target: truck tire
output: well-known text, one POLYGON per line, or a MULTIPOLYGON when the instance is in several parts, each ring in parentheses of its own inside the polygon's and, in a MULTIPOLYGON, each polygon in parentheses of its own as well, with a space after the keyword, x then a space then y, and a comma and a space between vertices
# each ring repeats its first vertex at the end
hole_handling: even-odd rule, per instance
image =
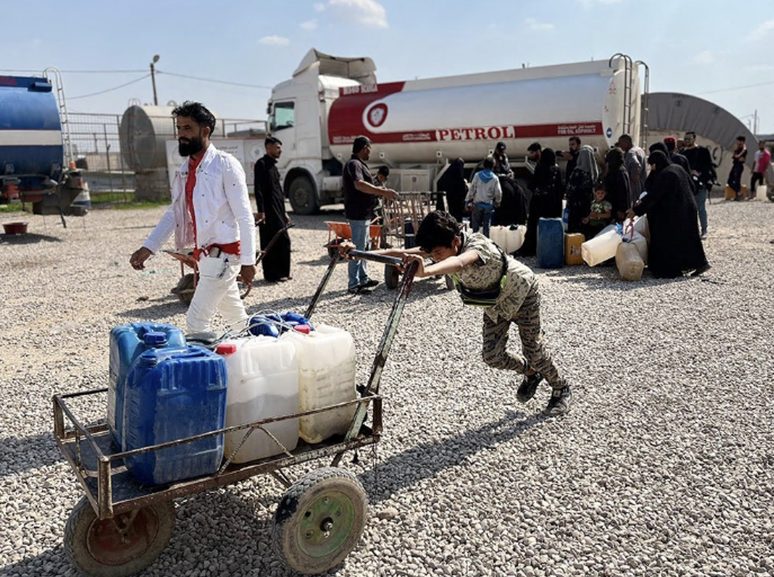
POLYGON ((298 176, 292 181, 289 188, 288 196, 294 213, 298 215, 309 215, 316 214, 319 210, 319 203, 316 194, 315 188, 310 178, 306 176, 298 176))

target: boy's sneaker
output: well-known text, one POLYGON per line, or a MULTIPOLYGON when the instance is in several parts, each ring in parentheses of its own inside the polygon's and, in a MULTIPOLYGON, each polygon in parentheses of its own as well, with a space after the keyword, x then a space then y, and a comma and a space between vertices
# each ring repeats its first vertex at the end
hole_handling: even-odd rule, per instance
POLYGON ((364 288, 371 289, 379 285, 380 281, 373 279, 368 278, 364 283, 360 285, 360 288, 364 288))
POLYGON ((572 396, 569 385, 566 385, 559 389, 553 389, 552 394, 545 412, 546 415, 551 416, 556 416, 565 414, 569 412, 572 401, 572 396))
POLYGON ((520 403, 525 403, 534 397, 538 386, 543 379, 542 373, 536 371, 533 375, 525 375, 523 380, 517 391, 517 398, 520 403))

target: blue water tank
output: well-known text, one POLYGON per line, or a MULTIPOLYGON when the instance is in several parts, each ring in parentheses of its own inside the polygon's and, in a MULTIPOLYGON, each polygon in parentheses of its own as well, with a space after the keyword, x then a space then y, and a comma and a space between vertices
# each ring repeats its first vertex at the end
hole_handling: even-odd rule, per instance
MULTIPOLYGON (((189 346, 183 349, 162 348, 149 350, 141 354, 132 366, 127 376, 125 395, 123 450, 127 451, 176 440, 225 428, 227 379, 225 361, 223 357, 202 347, 189 346)), ((222 434, 126 458, 125 465, 138 481, 145 485, 167 484, 216 472, 223 458, 224 438, 222 434)))
POLYGON ((109 345, 109 377, 107 419, 110 431, 118 448, 122 447, 124 401, 126 377, 132 363, 145 351, 158 346, 150 343, 145 343, 144 337, 151 332, 157 332, 166 335, 166 346, 174 348, 181 348, 186 346, 185 337, 179 328, 166 324, 144 323, 131 323, 133 324, 116 326, 111 330, 109 345))
POLYGON ((59 180, 62 171, 64 154, 58 105, 51 84, 46 78, 37 77, 0 76, 0 179, 5 176, 19 178, 18 186, 20 190, 38 190, 45 187, 44 183, 48 178, 59 180))
POLYGON ((542 268, 558 268, 564 266, 564 226, 561 218, 540 218, 538 223, 537 240, 537 255, 538 265, 542 268))

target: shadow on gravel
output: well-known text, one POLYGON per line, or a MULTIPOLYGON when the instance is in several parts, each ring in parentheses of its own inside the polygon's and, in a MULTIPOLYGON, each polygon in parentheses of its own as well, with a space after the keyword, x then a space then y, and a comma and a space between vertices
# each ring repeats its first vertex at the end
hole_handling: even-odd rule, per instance
MULTIPOLYGON (((177 312, 177 310, 186 306, 174 295, 170 295, 159 298, 155 301, 158 303, 146 307, 142 307, 121 311, 116 313, 119 317, 154 319, 163 316, 168 316, 177 312)), ((140 301, 144 303, 149 301, 140 301)))
POLYGON ((70 562, 66 555, 62 546, 59 545, 52 549, 31 557, 26 558, 18 562, 4 566, 0 566, 0 573, 5 576, 21 576, 25 575, 34 576, 50 577, 61 575, 71 575, 74 577, 79 574, 74 570, 74 566, 68 574, 67 569, 71 567, 70 562))
POLYGON ((0 244, 24 245, 45 242, 63 242, 60 238, 47 235, 32 233, 28 233, 21 235, 0 234, 0 244))
MULTIPOLYGON (((509 411, 502 419, 475 430, 465 432, 449 438, 418 445, 378 463, 376 470, 370 469, 359 475, 361 481, 365 486, 370 487, 369 495, 373 503, 390 498, 393 493, 431 477, 446 469, 463 464, 467 458, 483 450, 497 450, 498 445, 518 436, 531 427, 547 419, 545 415, 539 414, 526 417, 523 412, 509 411)), ((362 450, 360 457, 366 464, 371 457, 370 451, 362 450)))
POLYGON ((13 458, 4 460, 0 464, 0 478, 29 470, 52 465, 64 461, 55 443, 52 433, 43 433, 37 435, 19 438, 8 438, 0 439, 0 455, 13 455, 13 458))

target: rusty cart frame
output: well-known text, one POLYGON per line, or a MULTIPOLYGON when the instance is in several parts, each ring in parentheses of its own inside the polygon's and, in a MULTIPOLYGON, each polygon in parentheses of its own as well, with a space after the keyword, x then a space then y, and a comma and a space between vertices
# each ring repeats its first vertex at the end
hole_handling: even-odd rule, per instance
MULTIPOLYGON (((80 572, 90 577, 118 577, 132 575, 151 565, 167 544, 174 526, 174 509, 171 500, 231 484, 261 474, 269 474, 287 489, 274 514, 273 543, 278 556, 294 570, 306 574, 322 573, 342 562, 359 541, 365 524, 367 501, 363 487, 354 475, 338 466, 345 452, 377 444, 382 432, 382 397, 378 394, 381 376, 418 268, 414 262, 407 270, 393 304, 366 384, 357 386, 359 397, 354 400, 290 415, 285 415, 128 451, 115 452, 105 420, 89 425, 81 423, 70 405, 70 401, 106 394, 106 388, 53 396, 55 442, 86 494, 72 511, 65 528, 64 549, 80 572), (168 485, 143 486, 134 479, 123 463, 126 458, 193 442, 204 438, 243 430, 244 436, 216 473, 168 485), (346 433, 313 445, 301 441, 291 452, 264 427, 272 423, 335 410, 355 405, 354 415, 346 433), (257 431, 267 434, 281 449, 279 455, 237 465, 231 461, 249 436, 257 431), (283 470, 288 467, 323 458, 330 459, 329 466, 318 468, 294 483, 283 470), (365 425, 370 407, 371 425, 365 425)), ((330 263, 304 316, 311 317, 340 258, 334 258, 330 263)), ((401 259, 352 250, 349 256, 397 266, 401 259)))

